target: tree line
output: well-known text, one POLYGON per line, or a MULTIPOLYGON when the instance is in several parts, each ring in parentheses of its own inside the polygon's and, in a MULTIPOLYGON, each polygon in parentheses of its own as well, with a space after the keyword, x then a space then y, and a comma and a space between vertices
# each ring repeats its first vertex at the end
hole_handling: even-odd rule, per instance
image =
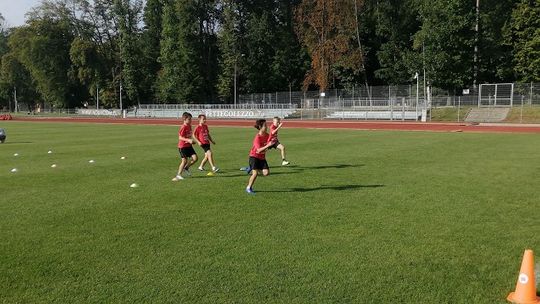
POLYGON ((464 88, 487 82, 540 81, 540 0, 238 0, 95 0, 45 0, 26 15, 25 25, 9 28, 0 14, 0 106, 5 106, 17 96, 18 101, 30 104, 47 102, 57 107, 79 107, 86 103, 94 104, 99 97, 100 106, 118 107, 123 93, 123 107, 144 103, 233 103, 236 87, 238 93, 265 92, 296 90, 326 90, 330 88, 347 88, 357 84, 373 85, 410 83, 416 73, 423 74, 430 85, 457 92, 464 88))

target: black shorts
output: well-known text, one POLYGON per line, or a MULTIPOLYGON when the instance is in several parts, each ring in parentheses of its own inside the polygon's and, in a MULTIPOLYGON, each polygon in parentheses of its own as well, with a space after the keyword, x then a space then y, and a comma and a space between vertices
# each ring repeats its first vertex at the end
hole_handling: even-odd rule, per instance
POLYGON ((249 160, 249 164, 251 169, 253 170, 257 170, 270 169, 266 160, 262 160, 255 157, 251 157, 250 155, 249 160))
POLYGON ((189 158, 194 155, 196 155, 196 153, 192 146, 184 148, 179 148, 179 152, 181 157, 184 158, 189 158))
POLYGON ((277 146, 281 144, 280 143, 279 140, 276 140, 276 141, 273 145, 268 148, 269 149, 277 149, 277 146))
POLYGON ((202 144, 201 147, 203 149, 205 153, 210 150, 210 144, 202 144))

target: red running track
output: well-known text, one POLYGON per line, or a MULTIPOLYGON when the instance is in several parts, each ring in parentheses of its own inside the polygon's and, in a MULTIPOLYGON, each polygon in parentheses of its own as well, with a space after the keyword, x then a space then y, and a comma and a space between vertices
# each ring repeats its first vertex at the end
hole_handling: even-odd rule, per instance
MULTIPOLYGON (((284 125, 288 128, 306 128, 329 129, 346 129, 369 130, 415 131, 448 132, 501 133, 540 133, 540 125, 536 126, 532 125, 519 125, 499 124, 481 125, 466 123, 434 123, 383 121, 348 121, 286 120, 284 125)), ((49 117, 45 118, 23 117, 13 117, 17 121, 46 122, 99 123, 134 124, 165 125, 180 125, 179 119, 142 119, 128 118, 124 119, 118 118, 91 118, 69 117, 49 117)), ((227 126, 250 127, 254 124, 254 120, 209 120, 208 123, 213 126, 227 126)))

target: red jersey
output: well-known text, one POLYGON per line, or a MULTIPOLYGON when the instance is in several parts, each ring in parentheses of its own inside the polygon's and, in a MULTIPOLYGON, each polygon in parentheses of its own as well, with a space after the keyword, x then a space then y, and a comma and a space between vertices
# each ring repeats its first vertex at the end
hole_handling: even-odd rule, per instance
POLYGON ((271 142, 275 143, 277 141, 278 135, 278 130, 275 129, 279 128, 273 124, 271 124, 270 129, 270 133, 268 141, 271 142))
MULTIPOLYGON (((184 125, 186 124, 182 125, 179 131, 178 135, 184 138, 188 138, 187 139, 191 138, 192 134, 192 130, 191 125, 184 125)), ((185 148, 190 147, 193 145, 185 141, 179 139, 178 146, 180 148, 185 148)))
POLYGON ((262 151, 261 153, 257 153, 257 149, 261 148, 267 145, 269 138, 269 134, 265 133, 261 135, 258 132, 253 141, 253 147, 251 148, 249 156, 257 158, 263 160, 265 160, 265 155, 266 151, 262 151))
POLYGON ((209 131, 208 126, 204 124, 205 125, 199 125, 195 128, 194 133, 194 135, 201 144, 210 144, 209 135, 209 131))

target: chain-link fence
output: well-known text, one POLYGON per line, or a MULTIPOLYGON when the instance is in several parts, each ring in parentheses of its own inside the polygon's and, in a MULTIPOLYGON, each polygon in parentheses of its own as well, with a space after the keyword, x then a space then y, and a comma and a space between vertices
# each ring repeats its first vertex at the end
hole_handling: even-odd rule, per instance
POLYGON ((475 88, 464 89, 462 92, 454 93, 438 88, 426 86, 421 82, 417 84, 392 86, 369 86, 361 85, 343 89, 332 89, 324 92, 314 91, 297 91, 242 94, 238 97, 239 103, 246 104, 295 104, 299 107, 311 107, 315 103, 336 103, 345 100, 353 100, 362 105, 386 102, 402 98, 413 99, 428 100, 431 105, 437 107, 445 106, 452 107, 458 106, 458 104, 473 106, 513 106, 520 105, 521 100, 530 105, 540 105, 540 83, 518 83, 482 84, 475 88))
POLYGON ((294 119, 346 119, 369 120, 405 120, 462 121, 473 113, 486 108, 507 108, 501 111, 510 122, 540 122, 540 83, 518 83, 484 84, 455 93, 424 85, 423 80, 409 85, 387 86, 370 86, 360 85, 342 89, 334 89, 323 92, 315 91, 296 91, 265 93, 242 94, 237 97, 237 104, 144 104, 119 111, 114 109, 103 110, 83 109, 56 109, 46 106, 36 111, 29 111, 27 105, 19 103, 20 111, 29 115, 69 115, 143 117, 179 117, 184 111, 191 112, 196 115, 203 113, 212 118, 251 118, 279 116, 294 119))

